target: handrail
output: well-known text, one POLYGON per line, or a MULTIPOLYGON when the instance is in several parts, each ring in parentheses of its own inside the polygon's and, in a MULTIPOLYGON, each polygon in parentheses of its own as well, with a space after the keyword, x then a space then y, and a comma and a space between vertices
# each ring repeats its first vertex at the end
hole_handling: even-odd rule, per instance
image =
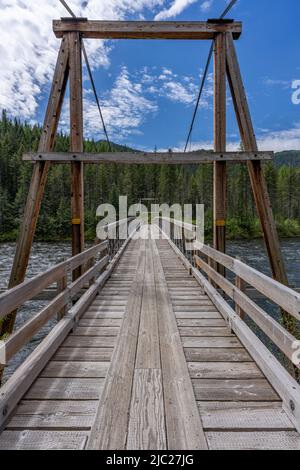
POLYGON ((56 314, 65 306, 74 299, 75 295, 81 290, 83 286, 106 266, 109 260, 108 256, 106 255, 91 268, 83 274, 75 281, 68 286, 60 293, 45 307, 37 313, 34 317, 30 319, 7 339, 5 343, 6 349, 6 361, 9 361, 40 329, 42 327, 56 314))
POLYGON ((224 254, 208 246, 204 245, 200 251, 219 264, 220 264, 231 271, 260 292, 266 297, 274 302, 297 319, 300 320, 300 294, 292 289, 269 277, 239 260, 224 254))
POLYGON ((39 274, 33 278, 26 280, 22 283, 0 295, 0 319, 2 319, 12 311, 16 309, 25 302, 29 300, 51 284, 66 276, 68 271, 72 271, 78 267, 83 265, 90 259, 105 251, 108 247, 108 242, 104 241, 75 256, 70 258, 47 270, 46 272, 39 274))
MULTIPOLYGON (((197 251, 201 252, 207 256, 212 260, 228 269, 249 284, 266 297, 274 302, 297 319, 300 320, 300 294, 294 290, 286 286, 253 268, 243 262, 228 255, 218 251, 213 248, 206 245, 201 246, 203 247, 197 247, 197 251)), ((196 231, 196 225, 185 224, 180 221, 162 217, 160 219, 164 219, 178 226, 188 228, 193 227, 196 231)))
MULTIPOLYGON (((99 275, 90 287, 56 324, 42 341, 17 369, 0 389, 0 429, 2 429, 13 412, 15 407, 51 358, 63 342, 72 329, 77 325, 79 320, 107 280, 124 252, 133 235, 134 234, 130 234, 116 254, 105 268, 107 255, 99 261, 97 268, 95 266, 83 274, 80 278, 76 280, 78 288, 86 282, 90 276, 95 276, 94 269, 99 269, 99 275)), ((26 337, 30 335, 31 329, 39 327, 39 313, 34 318, 30 320, 5 342, 8 347, 8 355, 13 355, 15 349, 20 348, 26 337)), ((67 295, 71 295, 74 291, 74 283, 69 286, 67 295)), ((50 312, 46 313, 44 308, 43 315, 43 321, 50 312)), ((53 311, 57 311, 57 307, 52 305, 53 311)), ((60 292, 59 298, 66 293, 60 292)), ((136 231, 140 228, 136 226, 136 231)))
MULTIPOLYGON (((291 334, 288 330, 254 302, 247 294, 244 288, 244 283, 248 284, 287 312, 298 320, 300 320, 300 294, 292 289, 269 277, 239 260, 218 251, 206 245, 197 248, 193 256, 194 266, 202 271, 207 275, 209 282, 218 287, 231 299, 235 302, 237 313, 243 321, 245 312, 256 324, 273 342, 287 357, 294 365, 300 369, 300 364, 295 364, 293 360, 297 338, 291 334), (236 285, 215 270, 215 264, 221 265, 233 272, 236 276, 236 285), (207 263, 200 256, 200 252, 207 256, 207 263)), ((182 228, 185 224, 181 221, 160 217, 182 228)), ((184 251, 183 247, 174 245, 180 252, 184 251)), ((171 242, 175 243, 175 239, 171 242)))
MULTIPOLYGON (((294 351, 293 345, 295 344, 296 338, 290 333, 279 323, 253 301, 240 289, 234 285, 196 255, 196 266, 206 273, 210 280, 217 284, 225 294, 229 296, 241 310, 246 313, 273 342, 292 362, 294 351)), ((295 364, 300 370, 300 365, 295 364)))
MULTIPOLYGON (((40 292, 46 287, 56 282, 58 287, 57 294, 47 305, 5 340, 5 356, 6 363, 57 313, 60 321, 67 312, 67 306, 88 283, 93 284, 97 283, 99 274, 101 274, 111 260, 111 267, 114 263, 116 258, 122 251, 127 242, 130 237, 125 240, 107 240, 100 243, 79 254, 64 261, 31 279, 25 281, 21 284, 6 292, 0 296, 0 318, 5 317, 8 313, 22 305, 40 292), (79 277, 68 285, 68 273, 81 266, 84 266, 83 271, 79 277), (102 255, 98 261, 95 261, 98 255, 102 255), (113 247, 110 246, 110 242, 113 242, 113 247)), ((129 218, 110 224, 118 227, 132 218, 129 218)), ((6 364, 0 364, 4 367, 6 364)))

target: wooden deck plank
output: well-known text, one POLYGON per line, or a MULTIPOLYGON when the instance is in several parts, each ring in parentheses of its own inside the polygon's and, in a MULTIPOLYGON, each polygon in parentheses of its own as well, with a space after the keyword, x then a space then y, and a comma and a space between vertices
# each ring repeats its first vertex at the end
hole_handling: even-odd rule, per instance
POLYGON ((98 400, 103 389, 104 379, 99 378, 95 379, 69 378, 38 378, 26 394, 24 398, 27 400, 98 400))
POLYGON ((70 348, 60 347, 52 359, 55 361, 72 361, 103 362, 110 361, 112 357, 113 352, 113 348, 81 348, 75 347, 77 348, 70 348))
POLYGON ((145 243, 141 240, 141 246, 138 255, 138 264, 134 281, 133 281, 119 337, 105 382, 104 387, 95 417, 95 421, 90 434, 87 446, 88 449, 108 450, 115 449, 125 449, 126 445, 126 438, 131 397, 133 376, 138 336, 140 312, 142 301, 143 286, 145 271, 145 243))
POLYGON ((235 337, 182 337, 182 342, 184 347, 189 348, 241 348, 242 346, 239 340, 235 337))
POLYGON ((105 378, 108 370, 109 364, 108 362, 82 362, 76 361, 72 362, 56 361, 51 361, 41 373, 40 377, 49 378, 105 378))
POLYGON ((207 318, 209 319, 177 319, 177 323, 178 327, 186 327, 190 328, 199 327, 225 327, 226 323, 224 319, 213 319, 207 318))
POLYGON ((294 426, 288 418, 280 402, 198 402, 199 410, 204 428, 211 431, 219 431, 223 430, 232 431, 238 431, 245 430, 254 432, 258 430, 294 430, 294 426))
POLYGON ((222 319, 222 318, 219 312, 214 308, 207 307, 209 308, 205 308, 205 311, 193 312, 174 312, 177 319, 222 319))
POLYGON ((15 431, 7 430, 2 433, 0 441, 0 450, 84 450, 87 438, 87 432, 81 431, 45 431, 37 430, 39 431, 29 430, 15 431))
POLYGON ((207 445, 192 387, 176 321, 168 291, 158 250, 156 243, 153 243, 156 286, 157 304, 159 313, 159 328, 164 394, 168 449, 207 449, 207 445))
POLYGON ((187 361, 192 362, 246 362, 253 361, 247 351, 243 348, 232 349, 224 348, 185 348, 185 354, 187 361))
POLYGON ((300 437, 299 433, 291 431, 279 431, 275 432, 238 432, 240 433, 232 432, 207 432, 206 434, 210 449, 215 450, 300 450, 300 437))
POLYGON ((72 336, 86 336, 90 337, 99 336, 109 336, 116 337, 118 334, 120 329, 119 327, 107 326, 109 327, 97 326, 93 325, 91 326, 78 326, 71 335, 72 336))
POLYGON ((92 425, 98 401, 97 400, 89 401, 59 401, 33 400, 35 401, 25 400, 20 403, 16 413, 8 424, 7 429, 43 429, 70 430, 74 429, 81 430, 89 430, 92 425))
POLYGON ((74 336, 70 335, 63 344, 66 349, 67 347, 72 348, 91 347, 95 348, 99 347, 100 348, 109 347, 113 348, 116 344, 117 340, 116 336, 74 336))
POLYGON ((138 340, 135 369, 160 369, 161 365, 160 360, 160 353, 158 327, 157 310, 155 286, 154 269, 152 251, 150 242, 147 240, 145 254, 146 258, 145 265, 145 274, 143 292, 138 340))
POLYGON ((209 362, 189 362, 188 366, 191 378, 223 379, 228 379, 233 378, 238 379, 242 379, 263 378, 263 375, 254 362, 209 362))
POLYGON ((122 312, 103 312, 93 311, 87 310, 83 316, 82 315, 82 319, 123 319, 124 315, 122 312))
POLYGON ((192 381, 195 393, 196 399, 200 401, 266 401, 270 400, 273 401, 280 400, 276 392, 272 388, 266 379, 244 379, 246 380, 238 379, 239 380, 232 379, 228 380, 224 379, 192 379, 192 381))
POLYGON ((195 326, 191 327, 179 327, 179 331, 181 336, 186 337, 233 337, 232 333, 227 326, 223 327, 198 327, 195 326))
POLYGON ((163 399, 162 372, 158 369, 153 369, 136 369, 134 375, 132 396, 128 430, 127 447, 128 450, 163 450, 167 448, 163 399))
POLYGON ((120 327, 122 323, 122 319, 108 318, 99 318, 93 319, 83 318, 79 321, 78 326, 81 327, 120 327))

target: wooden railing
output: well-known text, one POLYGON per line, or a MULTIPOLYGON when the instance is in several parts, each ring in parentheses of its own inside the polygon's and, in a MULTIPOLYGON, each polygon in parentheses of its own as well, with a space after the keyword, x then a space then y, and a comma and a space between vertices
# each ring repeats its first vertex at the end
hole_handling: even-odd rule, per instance
POLYGON ((9 290, 0 296, 0 319, 5 318, 9 313, 22 306, 25 302, 29 301, 46 288, 55 283, 57 284, 57 295, 47 305, 9 337, 5 340, 6 352, 6 361, 8 361, 50 320, 57 314, 59 319, 63 318, 67 312, 68 304, 74 300, 76 296, 87 283, 94 279, 105 268, 109 261, 107 252, 108 248, 108 241, 105 241, 51 268, 45 272, 36 276, 9 290), (80 267, 86 270, 76 281, 71 281, 73 271, 80 267), (91 266, 90 260, 94 260, 91 266))
MULTIPOLYGON (((283 407, 298 431, 300 432, 300 386, 295 379, 299 379, 299 369, 300 343, 297 338, 250 298, 244 288, 249 285, 265 298, 270 300, 292 317, 300 321, 300 294, 243 263, 208 246, 197 243, 193 255, 194 261, 193 266, 189 261, 191 254, 187 257, 184 253, 186 252, 185 237, 180 241, 172 240, 175 229, 171 231, 171 237, 167 237, 163 230, 163 221, 157 222, 162 233, 167 239, 177 255, 203 289, 227 323, 229 328, 233 331, 279 395, 283 402, 283 407), (273 350, 269 349, 262 341, 256 329, 250 328, 246 315, 260 328, 289 360, 289 364, 284 363, 276 358, 273 350), (235 274, 235 282, 231 282, 217 271, 218 264, 235 274), (235 310, 227 300, 226 295, 235 305, 235 310)), ((180 231, 185 224, 174 220, 166 219, 180 231)), ((195 232, 195 228, 186 225, 186 230, 195 232)))
POLYGON ((295 362, 295 348, 298 338, 289 333, 286 328, 273 318, 262 308, 255 303, 246 293, 247 286, 257 291, 265 298, 270 300, 287 313, 300 322, 300 294, 294 290, 278 282, 239 260, 220 252, 209 246, 197 242, 194 250, 187 249, 186 233, 189 237, 196 234, 196 226, 172 219, 160 217, 159 226, 164 234, 163 225, 164 221, 171 224, 170 239, 173 243, 194 267, 207 275, 207 279, 214 287, 219 289, 235 303, 235 311, 243 321, 246 315, 259 327, 299 370, 300 364, 295 362), (220 265, 235 274, 235 284, 217 272, 216 265, 220 265))
MULTIPOLYGON (((6 358, 6 363, 50 320, 56 315, 60 321, 67 314, 69 306, 76 301, 85 287, 85 292, 97 279, 120 250, 126 239, 120 239, 120 226, 127 223, 132 219, 126 219, 107 225, 104 229, 106 233, 114 228, 116 234, 116 238, 99 242, 94 246, 79 254, 22 283, 0 295, 0 321, 13 311, 21 307, 25 302, 29 301, 38 296, 47 288, 56 284, 56 294, 53 299, 32 318, 25 322, 21 327, 5 340, 6 358), (76 280, 72 281, 74 270, 78 271, 79 267, 81 270, 81 275, 76 280)), ((0 362, 0 366, 6 366, 0 362)))
POLYGON ((58 320, 47 335, 16 370, 0 389, 0 431, 4 426, 15 407, 67 336, 77 324, 81 316, 86 310, 111 274, 135 231, 139 229, 138 224, 127 238, 115 242, 109 255, 109 246, 112 241, 106 240, 99 243, 85 251, 24 282, 12 289, 0 295, 0 320, 48 287, 56 283, 58 287, 57 295, 39 312, 5 340, 5 363, 0 364, 0 371, 8 362, 49 320, 58 315, 58 320), (71 280, 73 271, 81 266, 81 276, 75 280, 71 280))

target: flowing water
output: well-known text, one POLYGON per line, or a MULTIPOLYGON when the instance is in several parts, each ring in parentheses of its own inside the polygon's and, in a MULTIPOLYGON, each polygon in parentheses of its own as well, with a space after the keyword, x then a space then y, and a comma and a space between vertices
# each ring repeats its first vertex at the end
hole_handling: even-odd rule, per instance
MULTIPOLYGON (((71 254, 70 243, 63 242, 59 243, 35 243, 33 247, 30 262, 28 269, 27 276, 29 278, 68 258, 71 254)), ((269 264, 262 240, 254 240, 252 241, 234 241, 228 242, 227 250, 228 254, 235 256, 239 256, 241 260, 270 276, 269 264)), ((300 239, 286 239, 282 241, 282 247, 287 269, 290 285, 300 287, 300 239)), ((6 376, 10 375, 15 368, 23 361, 52 328, 57 320, 53 319, 39 331, 39 332, 12 360, 6 370, 6 376)), ((8 281, 13 259, 15 247, 15 243, 0 243, 0 289, 6 288, 8 281)), ((17 317, 16 328, 18 328, 26 321, 40 310, 46 302, 38 301, 26 303, 19 312, 17 317)), ((273 316, 278 318, 279 314, 278 310, 271 302, 265 301, 257 302, 273 316)))

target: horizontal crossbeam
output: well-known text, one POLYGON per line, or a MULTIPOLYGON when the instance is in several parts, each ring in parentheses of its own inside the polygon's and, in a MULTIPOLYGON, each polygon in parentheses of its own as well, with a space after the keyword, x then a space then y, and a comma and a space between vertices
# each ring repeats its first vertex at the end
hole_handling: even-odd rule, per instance
POLYGON ((48 153, 27 153, 23 155, 23 161, 50 161, 56 163, 68 163, 76 161, 92 164, 103 163, 138 164, 189 164, 212 163, 216 161, 225 161, 233 163, 239 163, 251 160, 270 160, 274 157, 274 152, 228 152, 218 153, 211 151, 200 151, 198 152, 185 153, 161 152, 157 153, 145 152, 130 152, 96 153, 58 153, 54 152, 48 153))
POLYGON ((242 31, 242 23, 230 21, 211 21, 205 22, 175 21, 171 22, 149 21, 90 21, 86 19, 66 19, 53 20, 53 30, 57 38, 61 38, 65 33, 72 32, 80 32, 84 38, 105 39, 176 39, 205 40, 214 39, 217 33, 228 32, 232 33, 234 39, 238 39, 242 31))

